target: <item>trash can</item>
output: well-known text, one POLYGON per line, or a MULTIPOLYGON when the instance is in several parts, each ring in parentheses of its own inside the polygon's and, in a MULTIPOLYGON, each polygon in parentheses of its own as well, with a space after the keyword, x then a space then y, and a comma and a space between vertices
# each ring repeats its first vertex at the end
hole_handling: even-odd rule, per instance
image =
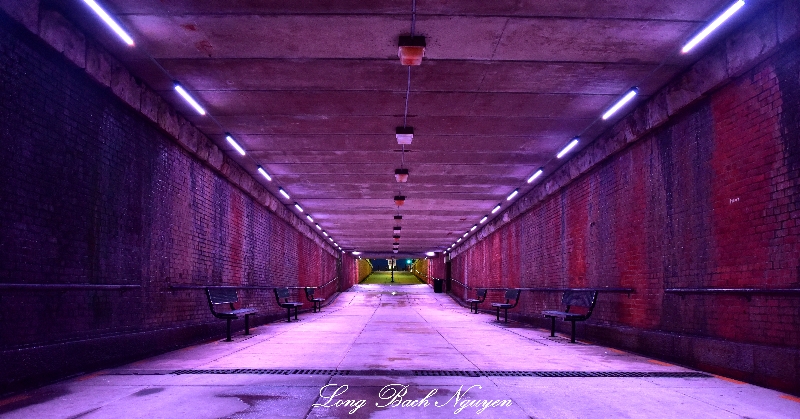
POLYGON ((436 293, 442 293, 443 291, 443 286, 444 280, 442 279, 434 278, 433 286, 435 294, 436 293))

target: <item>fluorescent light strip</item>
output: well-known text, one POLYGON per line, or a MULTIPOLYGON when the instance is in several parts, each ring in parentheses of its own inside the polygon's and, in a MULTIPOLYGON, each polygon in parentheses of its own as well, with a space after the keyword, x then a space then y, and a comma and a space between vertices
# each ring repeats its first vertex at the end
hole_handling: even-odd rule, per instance
POLYGON ((492 209, 491 213, 493 214, 500 210, 501 206, 499 203, 497 206, 492 209))
POLYGON ((435 256, 435 252, 427 252, 426 255, 431 257, 434 256, 435 256))
POLYGON ((464 233, 463 237, 468 237, 466 236, 470 233, 469 232, 465 232, 467 233, 464 233))
POLYGON ((272 181, 272 179, 270 175, 260 166, 259 165, 257 171, 269 181, 272 181))
POLYGON ((638 89, 634 87, 629 91, 614 105, 607 111, 603 114, 602 119, 607 120, 614 114, 622 107, 635 97, 638 93, 638 89))
POLYGON ((470 231, 474 231, 477 227, 477 225, 475 225, 471 227, 470 231))
POLYGON ((108 25, 124 42, 130 46, 134 45, 133 39, 112 19, 110 15, 93 0, 84 0, 85 3, 108 25))
POLYGON ((244 149, 236 142, 230 134, 226 134, 226 140, 243 156, 246 154, 244 149))
POLYGON ((579 139, 576 137, 566 146, 557 154, 557 158, 561 158, 565 155, 571 150, 579 143, 579 139))
POLYGON ((485 223, 488 219, 488 216, 484 216, 480 221, 479 223, 481 224, 485 223))
POLYGON ((306 217, 310 222, 314 222, 314 220, 310 215, 306 215, 306 217))
POLYGON ((733 4, 721 15, 714 20, 699 33, 692 38, 682 49, 682 53, 687 53, 695 47, 699 43, 715 30, 735 13, 745 5, 745 0, 738 0, 733 4))
POLYGON ((456 242, 456 243, 460 243, 462 240, 460 237, 456 242))
POLYGON ((329 241, 333 242, 333 238, 331 237, 329 237, 329 241))
POLYGON ((534 173, 527 181, 527 183, 531 183, 532 182, 536 179, 543 174, 543 169, 540 169, 534 173))
POLYGON ((284 196, 286 199, 290 199, 290 197, 288 193, 284 190, 281 188, 279 188, 279 190, 280 194, 284 196))
POLYGON ((206 115, 205 109, 189 95, 187 91, 179 84, 175 83, 174 87, 177 92, 201 115, 206 115))
POLYGON ((329 236, 327 232, 324 231, 322 232, 324 236, 328 237, 329 236))
POLYGON ((303 211, 304 213, 304 211, 301 206, 297 203, 294 204, 294 205, 296 209, 302 213, 303 211))
POLYGON ((315 226, 318 230, 322 230, 320 225, 319 224, 315 224, 315 226))
POLYGON ((507 198, 506 200, 512 200, 518 193, 518 189, 515 189, 507 198))
POLYGON ((359 255, 362 253, 358 251, 353 251, 352 254, 355 255, 359 255))

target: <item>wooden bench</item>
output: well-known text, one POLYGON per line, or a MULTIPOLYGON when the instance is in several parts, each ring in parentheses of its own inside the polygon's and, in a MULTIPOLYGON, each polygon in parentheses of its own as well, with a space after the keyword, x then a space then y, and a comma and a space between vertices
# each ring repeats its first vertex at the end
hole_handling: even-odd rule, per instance
POLYGON ((499 321, 500 310, 503 309, 505 310, 505 321, 507 324, 507 315, 508 309, 514 308, 519 302, 520 290, 516 289, 508 289, 505 293, 505 303, 492 303, 491 305, 496 308, 497 312, 497 321, 499 321), (513 299, 513 304, 509 303, 513 299))
POLYGON ((275 297, 279 306, 287 309, 287 322, 291 322, 291 309, 294 308, 295 320, 297 320, 297 312, 298 308, 302 306, 302 303, 294 301, 290 301, 291 295, 289 289, 285 287, 283 288, 274 288, 275 297))
POLYGON ((249 316, 257 313, 257 310, 253 308, 247 308, 235 309, 234 304, 238 302, 238 296, 235 288, 231 287, 223 288, 207 288, 205 289, 212 314, 216 317, 227 321, 227 337, 226 341, 231 342, 231 321, 243 316, 245 320, 245 335, 249 335, 249 316), (223 310, 219 311, 215 309, 215 306, 221 304, 229 304, 229 310, 223 310))
POLYGON ((325 298, 316 297, 314 296, 315 288, 311 287, 305 287, 305 294, 308 301, 312 302, 312 306, 313 312, 321 311, 321 303, 325 301, 325 298))
POLYGON ((483 303, 487 295, 487 289, 478 289, 476 293, 477 299, 466 299, 465 302, 469 303, 470 307, 471 313, 478 313, 478 304, 483 303))
POLYGON ((566 306, 566 311, 542 311, 543 316, 551 319, 551 337, 555 336, 555 319, 558 318, 571 322, 571 343, 575 343, 575 321, 586 321, 591 315, 597 299, 598 291, 579 291, 569 290, 564 292, 562 299, 562 305, 566 306), (573 307, 579 307, 587 309, 580 312, 569 312, 573 307))

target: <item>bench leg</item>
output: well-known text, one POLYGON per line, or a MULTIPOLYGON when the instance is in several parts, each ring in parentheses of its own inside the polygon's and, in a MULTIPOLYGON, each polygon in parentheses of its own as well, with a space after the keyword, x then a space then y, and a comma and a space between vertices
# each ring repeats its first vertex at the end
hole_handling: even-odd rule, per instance
POLYGON ((505 319, 505 323, 507 323, 508 319, 507 312, 508 314, 508 309, 505 309, 504 312, 505 319))
POLYGON ((296 321, 297 319, 298 308, 296 306, 294 309, 294 317, 296 321))
POLYGON ((227 323, 227 335, 226 342, 230 342, 231 340, 231 319, 226 319, 227 323))
POLYGON ((249 330, 249 314, 245 315, 245 335, 250 335, 249 330))
POLYGON ((497 307, 496 314, 497 321, 499 322, 499 315, 500 309, 501 308, 497 307))
POLYGON ((571 343, 575 343, 575 320, 571 321, 572 325, 571 334, 571 343))
POLYGON ((555 317, 550 317, 551 319, 551 337, 555 337, 555 317))
POLYGON ((287 307, 287 322, 291 322, 291 307, 287 307))

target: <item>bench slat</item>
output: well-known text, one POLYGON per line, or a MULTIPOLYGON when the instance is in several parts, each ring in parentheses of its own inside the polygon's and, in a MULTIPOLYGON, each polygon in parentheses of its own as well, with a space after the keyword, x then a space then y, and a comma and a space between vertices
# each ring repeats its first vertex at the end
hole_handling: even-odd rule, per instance
POLYGON ((562 298, 562 304, 567 306, 586 307, 592 307, 596 296, 596 292, 592 291, 565 291, 562 298))
POLYGON ((207 290, 208 296, 212 304, 217 304, 234 303, 238 302, 238 298, 237 293, 235 288, 231 287, 224 288, 208 288, 207 290))

